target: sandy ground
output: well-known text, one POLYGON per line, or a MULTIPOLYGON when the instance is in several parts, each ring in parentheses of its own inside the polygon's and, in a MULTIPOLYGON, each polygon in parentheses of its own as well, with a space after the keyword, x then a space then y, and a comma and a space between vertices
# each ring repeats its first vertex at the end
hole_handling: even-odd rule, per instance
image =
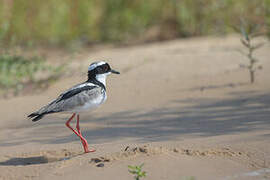
POLYGON ((256 72, 256 84, 250 85, 248 71, 238 66, 249 62, 236 49, 242 48, 238 37, 230 36, 225 38, 214 37, 179 40, 128 47, 83 50, 73 56, 62 54, 49 57, 50 61, 74 58, 69 69, 70 75, 62 79, 43 92, 7 99, 0 100, 0 179, 41 179, 46 180, 65 179, 97 179, 101 180, 112 179, 123 180, 134 179, 128 171, 128 165, 138 165, 145 163, 143 168, 147 173, 146 180, 185 180, 193 177, 197 180, 238 179, 270 179, 270 83, 269 79, 270 67, 269 54, 270 46, 266 45, 255 53, 263 66, 263 70, 256 72), (106 59, 113 68, 120 71, 121 75, 113 75, 107 79, 108 100, 102 107, 94 111, 81 114, 81 127, 84 135, 96 152, 84 154, 79 140, 65 126, 65 122, 69 115, 63 114, 47 116, 39 122, 33 123, 25 117, 30 113, 52 100, 64 90, 75 84, 85 80, 88 65, 94 60, 106 59))

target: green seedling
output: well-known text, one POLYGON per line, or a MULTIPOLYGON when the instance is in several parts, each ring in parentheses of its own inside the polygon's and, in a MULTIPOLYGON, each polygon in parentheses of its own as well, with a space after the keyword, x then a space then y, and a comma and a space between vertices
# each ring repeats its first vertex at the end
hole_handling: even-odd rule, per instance
POLYGON ((187 177, 183 179, 185 180, 195 180, 195 177, 191 176, 192 177, 187 177))
POLYGON ((257 27, 249 26, 251 27, 247 28, 242 25, 241 28, 241 34, 242 36, 240 40, 241 40, 241 42, 247 50, 247 52, 240 52, 245 56, 246 56, 249 61, 249 64, 247 65, 243 65, 239 66, 249 70, 250 78, 250 82, 253 83, 255 82, 255 72, 258 70, 262 69, 262 65, 258 65, 259 60, 255 57, 254 56, 254 51, 260 48, 264 45, 264 42, 256 43, 256 45, 253 41, 253 39, 262 35, 261 33, 256 33, 256 31, 257 27))
POLYGON ((128 171, 132 174, 134 174, 134 179, 136 180, 140 180, 140 178, 146 177, 146 172, 141 170, 143 169, 142 168, 144 164, 139 165, 141 166, 133 166, 129 165, 128 167, 129 169, 128 171))

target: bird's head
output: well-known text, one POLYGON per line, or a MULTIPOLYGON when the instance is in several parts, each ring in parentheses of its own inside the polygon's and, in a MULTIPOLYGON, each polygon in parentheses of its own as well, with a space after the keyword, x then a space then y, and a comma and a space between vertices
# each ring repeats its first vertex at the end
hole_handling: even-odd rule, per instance
POLYGON ((91 64, 90 65, 88 68, 88 79, 92 79, 94 78, 98 80, 102 81, 103 78, 105 80, 107 75, 111 74, 112 73, 116 74, 120 74, 119 72, 112 69, 111 68, 109 64, 103 61, 98 61, 100 62, 95 62, 91 64))

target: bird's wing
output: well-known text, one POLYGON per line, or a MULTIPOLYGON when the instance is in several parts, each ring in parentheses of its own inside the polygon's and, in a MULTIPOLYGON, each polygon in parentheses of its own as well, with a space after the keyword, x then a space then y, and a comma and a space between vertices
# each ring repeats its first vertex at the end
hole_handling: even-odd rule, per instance
POLYGON ((64 100, 68 99, 84 91, 89 91, 95 88, 97 88, 97 86, 90 84, 92 85, 79 86, 77 86, 63 93, 56 99, 55 103, 57 103, 64 100))
POLYGON ((75 108, 75 107, 84 105, 87 102, 95 99, 101 93, 102 89, 98 86, 94 84, 90 83, 85 83, 74 86, 63 93, 56 99, 47 105, 41 108, 39 111, 35 112, 37 114, 45 114, 57 112, 73 110, 71 109, 75 108))

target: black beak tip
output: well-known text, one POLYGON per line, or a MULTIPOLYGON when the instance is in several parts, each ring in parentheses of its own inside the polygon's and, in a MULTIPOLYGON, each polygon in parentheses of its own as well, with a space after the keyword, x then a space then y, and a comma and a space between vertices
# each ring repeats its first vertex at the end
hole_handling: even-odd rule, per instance
POLYGON ((113 70, 111 70, 111 73, 118 74, 120 74, 120 72, 113 70))

